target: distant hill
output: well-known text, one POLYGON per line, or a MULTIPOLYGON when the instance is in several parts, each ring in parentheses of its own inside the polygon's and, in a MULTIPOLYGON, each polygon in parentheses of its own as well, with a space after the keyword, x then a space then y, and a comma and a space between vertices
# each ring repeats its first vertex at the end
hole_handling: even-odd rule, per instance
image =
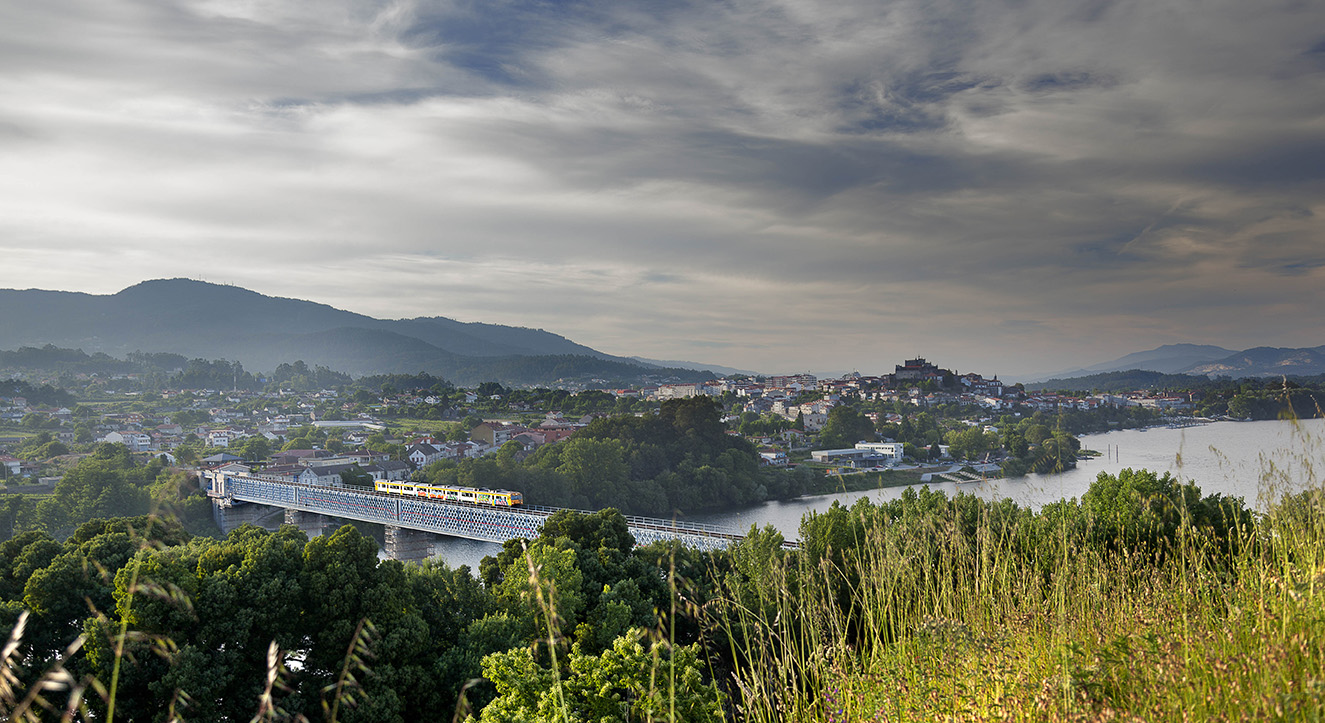
POLYGON ((1176 373, 1198 363, 1222 359, 1237 352, 1217 346, 1180 343, 1164 345, 1151 350, 1131 353, 1113 360, 1076 369, 1059 371, 1041 375, 1031 380, 1037 382, 1047 378, 1062 379, 1075 378, 1112 371, 1143 370, 1167 373, 1176 373))
POLYGON ((750 376, 759 376, 758 372, 733 368, 720 365, 676 360, 657 360, 633 356, 629 358, 635 362, 643 365, 667 368, 679 368, 700 371, 708 371, 725 376, 745 375, 750 376))
POLYGON ((1325 374, 1325 346, 1310 348, 1286 348, 1258 347, 1235 353, 1220 359, 1194 364, 1184 369, 1185 373, 1203 374, 1213 376, 1248 377, 1283 376, 1311 376, 1325 374))
POLYGON ((517 354, 580 354, 605 358, 610 356, 542 330, 474 323, 468 324, 440 317, 399 320, 381 320, 309 301, 267 296, 241 288, 184 279, 148 280, 112 295, 33 290, 0 290, 0 337, 8 347, 52 345, 121 354, 137 349, 170 350, 170 346, 223 351, 237 338, 311 333, 340 328, 358 328, 391 332, 419 339, 449 352, 470 356, 497 356, 517 354))
POLYGON ((383 320, 308 301, 263 295, 243 288, 183 279, 149 280, 110 295, 37 290, 0 290, 0 344, 9 349, 50 345, 122 357, 134 351, 171 353, 196 358, 237 360, 253 370, 272 370, 279 364, 299 360, 356 375, 429 372, 462 384, 491 380, 511 384, 543 384, 585 378, 628 381, 646 377, 673 377, 690 380, 703 375, 691 370, 643 366, 629 359, 611 356, 544 330, 477 323, 464 323, 442 317, 383 320))
POLYGON ((1325 346, 1310 348, 1282 348, 1260 347, 1243 351, 1235 351, 1212 345, 1172 344, 1145 351, 1132 353, 1114 360, 1078 369, 1039 375, 1031 381, 1038 386, 1047 378, 1053 381, 1076 379, 1109 372, 1138 370, 1172 374, 1237 377, 1294 376, 1312 376, 1325 374, 1325 346))
POLYGON ((1119 371, 1133 369, 1141 369, 1169 373, 1175 373, 1188 368, 1197 363, 1222 359, 1237 352, 1217 346, 1181 343, 1164 345, 1148 351, 1136 352, 1112 361, 1090 367, 1085 371, 1094 372, 1119 371))
POLYGON ((1048 391, 1080 391, 1121 392, 1145 389, 1163 389, 1167 388, 1186 389, 1200 388, 1211 383, 1210 378, 1203 375, 1171 374, 1148 370, 1132 369, 1123 371, 1112 371, 1071 378, 1057 378, 1039 382, 1025 384, 1025 389, 1029 392, 1048 391))

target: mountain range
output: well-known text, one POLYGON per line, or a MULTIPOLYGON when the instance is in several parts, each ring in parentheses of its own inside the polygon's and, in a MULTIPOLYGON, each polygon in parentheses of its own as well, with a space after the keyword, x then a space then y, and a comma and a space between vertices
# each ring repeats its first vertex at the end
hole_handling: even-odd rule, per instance
POLYGON ((692 380, 712 375, 693 370, 649 364, 604 353, 544 330, 479 323, 465 323, 442 317, 384 320, 298 299, 266 296, 243 288, 178 278, 146 281, 111 295, 39 290, 0 290, 0 347, 52 345, 120 356, 133 351, 178 353, 193 358, 237 360, 252 370, 270 370, 283 363, 299 360, 356 375, 429 372, 462 385, 494 380, 509 384, 547 384, 560 380, 593 378, 632 381, 651 376, 692 380))
POLYGON ((1280 376, 1312 376, 1325 374, 1325 346, 1302 348, 1257 347, 1240 351, 1215 346, 1182 343, 1165 345, 1146 351, 1132 353, 1116 359, 1087 367, 1037 376, 1037 380, 1078 378, 1106 372, 1140 370, 1176 374, 1215 376, 1226 376, 1234 378, 1280 376))
MULTIPOLYGON (((175 353, 194 358, 238 360, 251 370, 264 371, 298 360, 355 375, 428 372, 464 385, 496 380, 506 384, 546 384, 593 379, 627 382, 664 378, 696 382, 719 374, 750 373, 727 367, 609 355, 546 330, 481 323, 465 323, 443 317, 385 320, 309 301, 269 296, 238 287, 178 278, 146 281, 108 296, 62 291, 0 289, 0 349, 50 345, 121 356, 134 351, 175 353)), ((1024 381, 1077 378, 1105 372, 1137 369, 1164 373, 1238 377, 1325 375, 1325 346, 1309 348, 1259 347, 1238 351, 1215 345, 1169 344, 1084 368, 1039 375, 1024 381)))

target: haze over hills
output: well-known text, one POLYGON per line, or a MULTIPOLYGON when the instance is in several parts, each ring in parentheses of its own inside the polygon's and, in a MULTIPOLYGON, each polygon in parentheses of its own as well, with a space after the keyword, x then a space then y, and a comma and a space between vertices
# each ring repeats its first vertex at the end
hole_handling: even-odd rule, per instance
POLYGON ((1162 345, 1151 350, 1132 353, 1114 360, 1074 370, 1038 375, 1029 381, 1043 381, 1053 379, 1069 379, 1111 372, 1138 370, 1175 374, 1240 377, 1287 376, 1311 376, 1325 374, 1325 346, 1309 348, 1286 348, 1258 347, 1241 351, 1235 351, 1216 346, 1185 344, 1162 345))
POLYGON ((242 288, 178 278, 146 281, 110 295, 38 290, 0 290, 0 344, 9 349, 49 344, 120 356, 132 351, 169 352, 192 357, 237 360, 253 370, 270 370, 281 363, 301 360, 356 375, 428 371, 464 384, 492 379, 509 383, 547 383, 560 378, 632 379, 648 374, 703 376, 691 370, 665 369, 606 354, 544 330, 457 321, 443 317, 383 320, 304 300, 267 296, 242 288))
POLYGON ((698 371, 705 370, 726 376, 743 375, 758 376, 761 372, 739 369, 720 365, 678 360, 663 360, 649 359, 632 355, 631 360, 644 365, 650 366, 689 369, 698 371))
POLYGON ((1225 358, 1192 365, 1183 371, 1187 373, 1235 377, 1292 375, 1305 376, 1325 374, 1325 345, 1311 348, 1288 348, 1258 347, 1235 353, 1225 358))
POLYGON ((1181 343, 1160 346, 1155 349, 1132 353, 1111 361, 1085 368, 1088 373, 1134 369, 1140 369, 1170 373, 1177 373, 1201 362, 1212 361, 1225 358, 1238 352, 1217 346, 1181 343))
MULTIPOLYGON (((178 278, 146 281, 109 296, 57 291, 0 289, 0 349, 50 345, 121 356, 133 351, 168 352, 198 358, 238 360, 253 371, 270 370, 283 363, 299 360, 356 375, 427 372, 464 384, 493 380, 511 384, 547 384, 560 380, 597 379, 631 381, 652 375, 694 380, 713 374, 750 373, 724 366, 612 356, 545 330, 480 323, 466 323, 443 317, 383 320, 304 300, 267 296, 242 288, 178 278)), ((1325 347, 1299 348, 1259 347, 1238 352, 1214 345, 1169 344, 1079 369, 1025 377, 1023 381, 1077 378, 1111 371, 1144 370, 1164 373, 1241 377, 1325 374, 1325 347)))

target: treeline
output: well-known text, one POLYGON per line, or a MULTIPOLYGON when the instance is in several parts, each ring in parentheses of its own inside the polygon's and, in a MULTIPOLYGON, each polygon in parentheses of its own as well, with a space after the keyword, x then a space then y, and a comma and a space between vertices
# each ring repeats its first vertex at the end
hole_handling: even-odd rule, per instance
MULTIPOLYGON (((60 387, 87 386, 91 384, 119 391, 144 391, 174 388, 230 390, 234 389, 250 391, 268 388, 305 392, 342 387, 354 381, 350 375, 321 366, 309 367, 303 360, 279 364, 271 374, 255 374, 244 369, 241 362, 192 358, 170 353, 129 352, 123 360, 99 352, 90 355, 79 349, 69 349, 47 345, 43 347, 23 347, 14 351, 0 351, 0 370, 23 375, 39 375, 58 378, 60 387), (92 381, 75 379, 75 375, 94 375, 99 378, 92 381), (133 379, 117 378, 125 375, 135 375, 133 379)), ((30 393, 17 395, 46 404, 69 404, 73 398, 67 390, 45 385, 34 387, 24 381, 13 380, 1 383, 30 393), (53 394, 63 395, 57 399, 53 394)), ((12 396, 3 392, 5 387, 0 387, 0 395, 12 396)))
MULTIPOLYGON (((565 510, 549 518, 536 540, 511 540, 478 571, 378 560, 376 544, 349 526, 311 541, 291 526, 272 533, 245 526, 221 540, 190 536, 176 522, 143 517, 87 522, 63 540, 35 530, 0 544, 0 625, 30 612, 13 670, 20 690, 30 689, 75 636, 85 635, 84 647, 62 662, 73 680, 114 681, 117 711, 133 719, 246 720, 270 716, 323 718, 333 705, 346 723, 445 719, 637 721, 932 719, 954 704, 1080 720, 1105 711, 1142 713, 1158 699, 1132 695, 1187 696, 1183 686, 1196 686, 1196 702, 1183 698, 1177 712, 1206 718, 1233 699, 1279 707, 1289 719, 1310 719, 1322 701, 1282 685, 1321 670, 1325 652, 1310 644, 1322 593, 1311 585, 1324 517, 1318 491, 1290 498, 1258 520, 1239 499, 1206 494, 1165 474, 1128 470, 1100 476, 1083 497, 1033 508, 909 488, 895 501, 838 506, 802 521, 799 550, 784 549, 780 533, 755 530, 728 549, 708 553, 664 544, 637 548, 624 518, 613 509, 587 516, 565 510), (1202 677, 1207 649, 1232 642, 1244 655, 1209 660, 1215 678, 1202 677), (1258 666, 1228 666, 1223 660, 1256 659, 1258 666), (1265 679, 1231 680, 1266 669, 1265 679)), ((85 689, 95 719, 107 718, 106 697, 85 689)), ((61 692, 44 693, 58 709, 61 692)))
POLYGON ((1039 411, 1035 415, 1041 419, 1052 418, 1051 424, 1071 434, 1077 435, 1103 432, 1120 429, 1129 429, 1153 425, 1164 417, 1163 411, 1138 406, 1110 407, 1105 406, 1092 410, 1064 409, 1051 413, 1039 411))
MULTIPOLYGON (((115 681, 115 707, 131 720, 250 720, 266 701, 285 718, 329 719, 333 708, 342 722, 452 719, 452 711, 484 711, 482 720, 535 720, 556 697, 564 704, 599 712, 593 720, 642 720, 675 709, 684 721, 722 721, 721 694, 708 676, 695 615, 683 610, 671 619, 677 634, 655 646, 678 585, 677 572, 703 582, 705 569, 697 552, 660 546, 637 549, 621 515, 611 510, 591 517, 565 512, 548 519, 538 539, 508 543, 500 555, 484 560, 482 579, 442 564, 406 565, 377 559, 377 543, 350 526, 311 540, 291 525, 273 533, 245 525, 224 538, 190 537, 176 524, 145 517, 87 522, 62 542, 40 532, 23 533, 0 546, 0 626, 8 630, 26 609, 31 615, 20 641, 19 689, 36 685, 43 670, 62 658, 68 641, 83 633, 86 643, 64 666, 75 680, 115 681), (555 660, 577 672, 553 690, 551 666, 555 660), (682 568, 669 575, 670 559, 682 568)), ((95 717, 107 716, 107 698, 85 691, 95 717)), ((63 702, 58 692, 45 694, 56 706, 63 702)))
POLYGON ((504 413, 512 409, 557 410, 570 417, 578 417, 590 414, 627 414, 655 409, 656 403, 638 397, 618 396, 599 390, 571 391, 538 387, 531 389, 505 387, 498 382, 486 381, 473 388, 477 398, 473 403, 466 401, 466 391, 457 389, 449 381, 427 374, 411 375, 377 375, 356 380, 349 387, 355 390, 348 398, 354 403, 367 406, 376 402, 379 396, 408 392, 435 399, 433 403, 422 402, 381 413, 386 417, 399 416, 430 419, 458 419, 456 410, 469 409, 504 413))
POLYGON ((156 514, 171 518, 195 531, 205 532, 216 531, 211 519, 209 502, 199 489, 193 476, 171 469, 159 458, 137 461, 123 444, 102 443, 64 474, 49 496, 7 495, 0 500, 0 532, 7 535, 36 532, 56 537, 66 536, 79 525, 91 519, 156 514))
POLYGON ((364 376, 354 382, 354 387, 381 395, 385 395, 411 391, 418 392, 448 393, 454 389, 454 385, 445 379, 423 372, 416 374, 383 374, 364 376))
POLYGON ((1080 500, 1074 498, 1046 504, 1038 510, 1018 505, 1009 499, 990 501, 963 493, 950 498, 945 493, 907 487, 897 500, 876 504, 865 497, 850 507, 835 504, 830 510, 807 517, 802 527, 802 545, 812 565, 827 559, 841 562, 882 527, 893 525, 911 526, 924 521, 943 520, 954 526, 947 530, 933 529, 927 533, 949 535, 976 552, 984 535, 1010 544, 1022 560, 1017 564, 1051 573, 1052 559, 1045 559, 1040 551, 1057 547, 1064 538, 1079 548, 1160 556, 1172 553, 1182 534, 1192 532, 1222 554, 1232 554, 1255 519, 1243 500, 1218 494, 1204 495, 1196 484, 1146 470, 1124 469, 1116 475, 1101 472, 1080 500))
POLYGON ((0 369, 26 376, 56 377, 61 388, 97 386, 118 391, 146 391, 172 387, 178 388, 251 389, 261 388, 261 384, 237 362, 219 360, 191 359, 178 354, 131 352, 122 360, 100 352, 89 355, 80 349, 68 349, 47 345, 43 347, 23 347, 15 351, 0 351, 0 369), (79 376, 95 376, 93 380, 75 378, 79 376), (126 375, 134 375, 134 379, 122 378, 126 375))
POLYGON ((349 375, 318 365, 311 368, 302 360, 292 363, 281 363, 268 378, 268 384, 284 389, 295 391, 314 391, 335 388, 350 384, 353 380, 349 375))
POLYGON ((497 454, 478 459, 436 463, 422 470, 421 476, 431 483, 507 489, 523 492, 526 503, 555 505, 584 509, 614 507, 630 514, 669 516, 675 513, 727 508, 798 496, 806 489, 809 472, 761 469, 752 444, 725 432, 719 405, 704 396, 663 402, 658 413, 598 419, 566 441, 542 447, 524 460, 518 459, 518 445, 504 446, 497 454))
POLYGON ((256 376, 244 369, 242 363, 222 360, 193 359, 188 361, 183 370, 169 377, 167 383, 170 387, 189 389, 211 389, 220 391, 241 390, 257 390, 262 388, 262 383, 256 376))
MULTIPOLYGON (((1060 391, 1067 393, 1086 392, 1123 392, 1144 389, 1177 393, 1192 393, 1198 414, 1209 416, 1227 415, 1242 419, 1265 420, 1287 418, 1319 418, 1325 405, 1325 377, 1212 378, 1202 375, 1168 374, 1139 370, 1122 372, 1111 372, 1064 380, 1052 380, 1027 386, 1027 389, 1060 391)), ((1064 428, 1076 434, 1138 426, 1163 416, 1156 410, 1128 407, 1119 409, 1102 409, 1089 412, 1064 411, 1064 428)))
MULTIPOLYGON (((557 410, 569 418, 593 414, 611 414, 622 415, 649 410, 656 407, 656 403, 637 397, 617 396, 603 390, 588 390, 573 392, 562 389, 539 388, 529 389, 499 389, 496 393, 501 394, 503 404, 510 407, 526 406, 533 409, 557 410)), ((482 396, 485 385, 479 385, 478 391, 482 396)))
POLYGON ((256 391, 266 388, 305 391, 346 388, 362 389, 370 392, 423 390, 438 391, 454 390, 454 383, 476 386, 497 379, 506 384, 548 384, 563 380, 599 379, 610 385, 625 386, 637 383, 645 376, 677 378, 686 381, 701 381, 713 378, 711 374, 685 369, 655 369, 624 362, 579 355, 550 355, 471 358, 447 355, 441 367, 412 374, 397 373, 368 375, 355 380, 351 375, 320 365, 310 366, 302 360, 279 363, 271 374, 253 374, 238 361, 193 359, 177 354, 133 352, 121 360, 99 351, 90 355, 79 349, 68 349, 48 345, 0 352, 0 370, 24 375, 58 377, 63 387, 86 386, 89 382, 76 380, 74 375, 97 375, 99 386, 118 391, 143 391, 176 388, 256 391), (125 375, 135 375, 135 379, 109 379, 125 375))
MULTIPOLYGON (((431 347, 424 353, 411 358, 408 354, 369 362, 370 367, 402 367, 420 369, 418 374, 369 375, 373 377, 442 377, 470 386, 495 379, 509 385, 547 385, 563 380, 582 381, 597 379, 607 385, 622 386, 637 383, 644 377, 674 378, 684 381, 703 381, 714 377, 711 373, 678 368, 654 368, 628 362, 583 355, 525 355, 498 357, 470 357, 455 355, 431 347)), ((181 370, 188 376, 189 357, 178 354, 134 351, 121 360, 102 352, 88 354, 80 349, 67 349, 48 344, 42 347, 22 347, 13 351, 0 351, 0 370, 28 375, 69 376, 85 374, 105 377, 132 374, 140 376, 135 386, 118 379, 115 388, 158 388, 181 370)), ((298 384, 298 376, 308 376, 310 388, 328 388, 349 382, 352 376, 318 364, 309 372, 289 374, 298 384)), ((327 362, 351 370, 364 368, 363 360, 353 356, 342 359, 344 365, 327 362)), ((251 379, 236 385, 233 379, 225 386, 214 383, 201 385, 212 388, 256 388, 251 379)), ((276 368, 292 367, 304 362, 280 362, 276 368)), ((273 353, 262 356, 276 363, 282 355, 273 353)), ((375 342, 369 339, 362 342, 370 348, 375 342)))
POLYGON ((13 351, 0 350, 0 369, 19 371, 40 371, 58 373, 79 373, 109 375, 142 372, 167 372, 182 368, 187 359, 179 354, 131 352, 122 360, 100 352, 89 355, 80 349, 67 349, 48 344, 42 347, 22 347, 13 351))
POLYGON ((1310 419, 1325 416, 1325 390, 1319 385, 1309 388, 1302 387, 1293 382, 1266 383, 1259 388, 1249 384, 1241 385, 1236 392, 1229 396, 1226 403, 1226 414, 1237 418, 1260 420, 1283 419, 1310 419))
POLYGON ((21 397, 27 400, 29 405, 48 406, 71 406, 76 403, 76 398, 71 393, 64 389, 45 384, 37 386, 22 380, 0 380, 0 397, 21 397))
POLYGON ((675 378, 685 382, 705 381, 714 377, 711 373, 678 368, 656 368, 584 355, 540 355, 533 356, 483 357, 458 357, 448 360, 436 371, 462 385, 471 386, 490 380, 498 380, 506 384, 548 384, 563 380, 602 379, 607 385, 620 386, 638 382, 644 376, 675 378))

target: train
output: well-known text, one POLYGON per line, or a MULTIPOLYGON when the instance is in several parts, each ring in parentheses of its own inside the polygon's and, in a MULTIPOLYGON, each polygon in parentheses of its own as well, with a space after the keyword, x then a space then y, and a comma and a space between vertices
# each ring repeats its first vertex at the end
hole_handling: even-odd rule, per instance
POLYGON ((523 505, 522 493, 514 491, 427 484, 404 481, 376 480, 374 487, 376 491, 387 494, 420 497, 448 502, 456 502, 497 507, 519 507, 523 505))

